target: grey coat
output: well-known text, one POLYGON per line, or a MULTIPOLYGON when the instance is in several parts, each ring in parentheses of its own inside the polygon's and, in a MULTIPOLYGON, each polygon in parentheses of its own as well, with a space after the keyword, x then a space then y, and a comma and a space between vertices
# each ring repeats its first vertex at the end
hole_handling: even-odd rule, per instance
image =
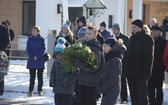
POLYGON ((74 86, 76 78, 76 73, 67 73, 63 72, 64 67, 60 64, 61 63, 56 61, 58 60, 55 60, 53 64, 52 71, 51 69, 50 76, 50 84, 53 84, 53 92, 56 93, 68 95, 72 95, 74 91, 74 86))
POLYGON ((101 92, 103 96, 102 99, 101 105, 113 105, 115 104, 120 92, 121 82, 122 65, 122 60, 123 56, 122 56, 127 49, 126 48, 124 44, 119 45, 115 50, 115 51, 118 51, 118 54, 114 53, 110 53, 109 51, 109 53, 105 55, 105 60, 107 61, 103 64, 102 68, 101 72, 102 70, 102 75, 100 83, 100 90, 99 88, 100 94, 101 92), (108 59, 110 60, 107 60, 108 59))
POLYGON ((101 105, 113 105, 115 104, 120 92, 120 79, 122 68, 122 63, 121 59, 120 59, 116 57, 115 57, 111 59, 104 64, 102 68, 103 74, 102 78, 101 79, 100 93, 102 93, 103 97, 102 96, 102 101, 101 105))

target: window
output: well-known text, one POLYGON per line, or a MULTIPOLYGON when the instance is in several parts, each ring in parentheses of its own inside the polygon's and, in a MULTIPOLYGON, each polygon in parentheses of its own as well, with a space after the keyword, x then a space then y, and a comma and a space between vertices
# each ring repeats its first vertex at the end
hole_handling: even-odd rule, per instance
POLYGON ((108 20, 108 28, 112 28, 113 20, 113 15, 109 15, 108 20))
POLYGON ((67 8, 69 9, 69 20, 71 23, 71 29, 73 33, 76 33, 76 22, 77 18, 80 18, 82 16, 83 12, 83 8, 81 7, 71 7, 67 8))
POLYGON ((31 30, 32 28, 35 24, 35 1, 23 1, 23 16, 22 20, 23 18, 22 22, 23 20, 22 25, 22 34, 25 35, 31 35, 31 30))

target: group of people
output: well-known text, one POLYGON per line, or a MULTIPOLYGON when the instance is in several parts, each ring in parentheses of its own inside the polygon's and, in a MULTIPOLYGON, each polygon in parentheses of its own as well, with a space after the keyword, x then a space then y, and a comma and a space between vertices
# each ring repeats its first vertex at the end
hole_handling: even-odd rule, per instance
MULTIPOLYGON (((152 18, 149 26, 144 24, 140 19, 134 20, 131 24, 132 35, 129 37, 121 32, 120 24, 116 23, 112 25, 112 36, 106 29, 106 23, 104 22, 100 23, 100 30, 97 26, 87 22, 85 17, 83 16, 77 20, 77 30, 74 34, 70 29, 70 21, 62 25, 59 35, 57 35, 55 43, 55 48, 53 48, 54 55, 53 56, 54 62, 50 74, 49 86, 53 87, 54 99, 56 105, 96 105, 96 101, 102 96, 101 101, 101 105, 112 105, 116 104, 117 99, 120 94, 121 104, 127 104, 128 100, 127 83, 128 83, 132 105, 162 105, 163 99, 163 92, 162 88, 164 79, 164 70, 168 71, 168 45, 166 40, 166 34, 165 27, 168 26, 168 21, 166 18, 160 28, 158 25, 156 19, 152 18), (82 61, 76 58, 71 58, 76 68, 70 72, 63 72, 64 66, 60 63, 65 60, 62 54, 65 49, 71 44, 74 44, 75 42, 79 42, 83 45, 87 45, 96 56, 95 60, 96 68, 90 68, 90 70, 87 70, 86 62, 82 62, 82 61), (77 100, 74 103, 73 98, 77 100)), ((45 64, 44 55, 46 49, 45 46, 45 42, 44 38, 40 34, 41 28, 35 25, 32 29, 32 35, 30 35, 27 41, 27 45, 26 49, 28 56, 27 69, 29 69, 30 76, 30 80, 29 91, 28 96, 32 96, 34 92, 34 86, 35 82, 36 72, 37 70, 38 84, 38 93, 41 97, 43 94, 42 90, 43 82, 43 72, 45 68, 44 65, 45 64)), ((0 47, 0 51, 6 52, 6 48, 10 47, 10 42, 13 37, 8 37, 12 35, 10 31, 9 24, 7 24, 7 21, 3 21, 0 27, 0 47)), ((4 79, 1 79, 1 72, 0 75, 0 95, 2 95, 4 90, 4 79)))
MULTIPOLYGON (((132 34, 129 39, 129 37, 121 32, 120 24, 116 23, 112 25, 112 36, 106 29, 106 23, 104 22, 100 23, 100 29, 98 30, 97 26, 87 23, 86 18, 83 16, 77 20, 78 27, 75 34, 70 30, 70 26, 69 22, 62 25, 61 30, 59 34, 56 39, 53 58, 54 60, 50 75, 49 86, 53 87, 54 99, 56 105, 69 105, 70 103, 73 105, 96 105, 96 102, 99 97, 102 96, 101 101, 101 105, 112 105, 116 104, 117 99, 120 94, 121 104, 127 104, 128 100, 127 83, 128 83, 132 105, 162 105, 163 99, 163 92, 162 88, 164 79, 164 72, 168 67, 168 49, 168 45, 165 39, 166 35, 163 37, 164 30, 156 24, 150 25, 147 28, 140 19, 134 20, 131 24, 132 34), (95 63, 97 68, 93 68, 88 71, 86 66, 86 62, 83 62, 76 58, 72 58, 73 61, 76 68, 75 72, 63 72, 64 66, 60 64, 64 59, 62 52, 71 44, 76 43, 74 42, 79 42, 84 45, 88 46, 95 55, 96 57, 95 63), (74 103, 74 99, 76 100, 74 103)), ((30 77, 29 96, 33 96, 33 92, 36 70, 37 68, 38 84, 38 91, 39 95, 42 95, 43 76, 44 65, 45 61, 43 56, 45 52, 45 47, 44 38, 40 34, 40 28, 36 26, 32 28, 32 34, 29 38, 27 42, 27 46, 28 60, 27 67, 30 72, 30 77)))

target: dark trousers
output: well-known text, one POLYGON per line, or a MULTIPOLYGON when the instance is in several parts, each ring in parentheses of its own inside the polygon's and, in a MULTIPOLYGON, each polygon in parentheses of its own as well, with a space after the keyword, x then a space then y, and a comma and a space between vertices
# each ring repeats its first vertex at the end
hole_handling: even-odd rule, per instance
POLYGON ((132 78, 128 78, 128 82, 130 93, 132 105, 147 105, 149 104, 148 99, 148 88, 147 83, 148 83, 147 79, 143 78, 139 79, 132 78))
MULTIPOLYGON (((36 73, 36 69, 30 69, 29 71, 30 75, 30 79, 29 92, 32 92, 34 88, 35 81, 36 73)), ((43 69, 37 69, 37 73, 38 83, 38 92, 41 92, 42 91, 43 81, 43 69)))
POLYGON ((2 95, 4 91, 4 80, 2 81, 0 81, 0 94, 2 95))
POLYGON ((79 96, 77 96, 78 102, 79 105, 96 105, 96 87, 87 86, 81 85, 78 84, 78 91, 77 89, 78 93, 77 95, 79 96))
POLYGON ((121 89, 120 96, 122 101, 128 101, 128 100, 127 97, 128 99, 127 88, 127 82, 125 76, 121 76, 121 89))
POLYGON ((72 95, 68 95, 55 93, 54 99, 55 101, 55 105, 71 105, 72 97, 72 95))
POLYGON ((154 80, 151 79, 149 80, 148 85, 149 101, 150 105, 162 105, 163 101, 163 88, 162 90, 163 83, 163 79, 161 78, 159 78, 156 80, 152 79, 154 80))

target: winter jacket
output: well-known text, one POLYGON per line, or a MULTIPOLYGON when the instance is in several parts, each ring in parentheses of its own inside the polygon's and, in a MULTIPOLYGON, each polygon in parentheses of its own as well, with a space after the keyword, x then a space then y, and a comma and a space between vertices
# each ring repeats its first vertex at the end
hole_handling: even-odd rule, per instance
POLYGON ((99 31, 101 30, 97 31, 103 36, 105 40, 109 38, 111 36, 109 31, 105 30, 102 32, 99 31))
POLYGON ((155 44, 154 53, 154 58, 152 72, 152 76, 151 74, 150 80, 154 80, 154 81, 158 79, 160 80, 160 78, 164 79, 164 75, 165 67, 163 61, 163 57, 166 44, 166 40, 165 40, 161 37, 157 37, 155 38, 154 39, 155 44))
POLYGON ((6 52, 6 48, 8 47, 10 42, 9 38, 9 34, 8 29, 0 25, 0 51, 2 51, 6 52))
POLYGON ((126 51, 126 47, 122 46, 119 46, 116 50, 114 54, 114 51, 112 51, 106 54, 105 57, 106 62, 103 64, 101 72, 102 71, 103 71, 101 80, 100 85, 101 83, 100 88, 100 93, 102 93, 103 97, 102 96, 102 101, 101 105, 113 105, 115 104, 120 92, 121 83, 120 80, 121 82, 120 76, 121 78, 122 66, 122 54, 126 51))
POLYGON ((167 42, 164 53, 163 60, 164 64, 166 67, 166 69, 164 70, 168 71, 168 42, 167 42))
POLYGON ((28 38, 27 43, 26 50, 28 55, 28 59, 27 66, 28 69, 42 69, 46 68, 44 66, 45 61, 44 60, 44 56, 43 56, 45 52, 45 47, 44 38, 40 35, 39 35, 35 37, 32 35, 28 38), (35 62, 34 57, 35 55, 37 59, 35 62))
POLYGON ((131 78, 136 78, 134 79, 142 78, 149 79, 150 75, 151 76, 153 60, 154 58, 154 42, 152 37, 146 34, 144 30, 141 31, 136 33, 132 35, 130 39, 129 39, 127 52, 126 59, 126 77, 131 78))
POLYGON ((166 34, 168 31, 168 24, 166 23, 161 26, 161 27, 163 30, 162 36, 165 40, 166 38, 166 34))
MULTIPOLYGON (((121 33, 120 32, 119 36, 116 36, 117 41, 118 39, 122 39, 125 46, 127 47, 129 38, 127 38, 129 37, 125 35, 121 33)), ((125 56, 127 52, 126 50, 124 53, 124 56, 122 62, 123 65, 121 66, 123 67, 122 70, 122 76, 125 76, 125 64, 126 56, 125 56)))
POLYGON ((63 71, 64 69, 64 68, 59 61, 58 63, 57 60, 55 60, 52 67, 50 74, 50 84, 53 84, 53 92, 56 93, 70 95, 72 95, 74 91, 74 87, 76 78, 76 73, 74 72, 75 73, 70 72, 72 73, 67 73, 63 71))
MULTIPOLYGON (((80 71, 77 77, 78 83, 79 85, 83 85, 88 86, 97 87, 98 83, 100 79, 101 72, 99 68, 100 68, 100 67, 104 61, 103 56, 103 54, 100 42, 96 39, 92 39, 94 40, 86 41, 82 44, 84 44, 90 48, 94 53, 96 57, 95 63, 97 67, 96 69, 92 69, 92 68, 89 70, 85 69, 87 68, 83 66, 84 67, 79 67, 80 69, 80 71)), ((79 64, 80 65, 75 65, 77 66, 81 65, 79 64)))

